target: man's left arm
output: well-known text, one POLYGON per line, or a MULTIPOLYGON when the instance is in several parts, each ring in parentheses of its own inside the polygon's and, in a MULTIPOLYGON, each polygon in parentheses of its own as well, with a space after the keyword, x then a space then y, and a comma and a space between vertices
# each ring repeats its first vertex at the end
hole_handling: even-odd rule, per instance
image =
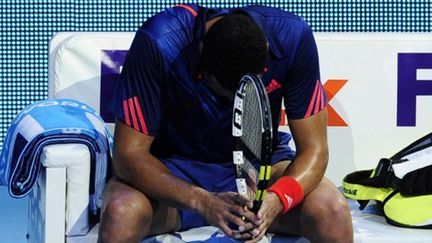
POLYGON ((295 142, 297 154, 294 160, 284 173, 284 176, 289 176, 296 180, 301 186, 305 195, 312 191, 319 183, 323 178, 328 162, 328 153, 327 130, 327 109, 324 109, 316 114, 305 119, 293 120, 289 120, 289 126, 295 142))
POLYGON ((287 38, 285 45, 294 56, 291 63, 287 63, 287 75, 283 84, 285 109, 288 120, 288 124, 296 146, 296 156, 277 181, 269 187, 266 196, 260 210, 257 214, 260 224, 254 233, 258 234, 252 242, 256 242, 263 237, 269 226, 278 215, 286 213, 295 206, 302 202, 303 198, 316 188, 323 178, 328 162, 327 121, 326 97, 320 79, 318 51, 312 31, 306 22, 302 22, 302 29, 297 31, 297 41, 291 42, 287 38), (296 42, 296 46, 291 45, 296 42))
MULTIPOLYGON (((293 136, 296 146, 297 155, 290 165, 286 169, 281 178, 288 178, 298 184, 302 191, 301 199, 314 190, 323 178, 328 162, 327 122, 328 116, 326 108, 316 114, 304 119, 290 120, 289 123, 290 130, 293 136)), ((283 211, 282 199, 276 193, 268 191, 263 204, 257 215, 260 224, 253 234, 256 235, 254 239, 247 242, 257 242, 263 237, 268 228, 276 217, 283 211)), ((292 193, 298 193, 296 190, 292 193)), ((294 195, 288 195, 294 197, 294 195)))

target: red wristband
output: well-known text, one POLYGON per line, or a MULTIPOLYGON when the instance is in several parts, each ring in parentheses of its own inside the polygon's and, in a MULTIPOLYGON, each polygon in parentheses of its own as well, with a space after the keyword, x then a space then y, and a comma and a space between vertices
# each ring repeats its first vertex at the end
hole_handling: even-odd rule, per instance
POLYGON ((289 176, 284 176, 278 180, 266 191, 275 193, 278 197, 282 204, 283 208, 279 215, 284 214, 297 205, 303 200, 304 193, 303 189, 299 183, 293 178, 289 176))

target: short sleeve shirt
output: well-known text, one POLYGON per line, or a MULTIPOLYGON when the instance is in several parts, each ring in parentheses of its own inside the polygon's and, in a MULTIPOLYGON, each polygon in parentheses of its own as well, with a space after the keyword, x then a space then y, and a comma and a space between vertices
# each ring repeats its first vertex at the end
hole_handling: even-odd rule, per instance
POLYGON ((123 66, 120 83, 112 104, 116 117, 139 132, 155 137, 152 147, 152 152, 161 157, 174 155, 187 157, 211 163, 219 163, 232 160, 232 138, 231 133, 232 111, 232 102, 216 94, 203 83, 199 74, 200 48, 205 32, 205 23, 212 18, 236 11, 241 11, 251 16, 262 29, 269 44, 271 58, 263 74, 262 80, 266 88, 271 104, 275 147, 278 143, 277 128, 281 118, 281 107, 283 102, 288 119, 304 119, 321 111, 326 106, 326 98, 320 79, 317 48, 311 29, 304 20, 294 14, 273 8, 260 6, 250 6, 233 9, 204 8, 197 5, 179 5, 167 9, 147 20, 139 29, 136 34, 123 66))

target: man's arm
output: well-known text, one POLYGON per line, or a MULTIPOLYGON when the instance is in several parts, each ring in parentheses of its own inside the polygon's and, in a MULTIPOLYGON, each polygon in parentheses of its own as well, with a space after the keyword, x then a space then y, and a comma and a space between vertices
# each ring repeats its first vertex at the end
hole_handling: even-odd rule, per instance
POLYGON ((115 131, 115 142, 113 163, 113 167, 115 175, 124 182, 136 188, 149 197, 155 199, 162 201, 170 206, 178 208, 196 210, 200 200, 209 196, 209 193, 197 187, 191 185, 171 174, 167 167, 163 165, 160 161, 150 153, 150 147, 154 138, 138 132, 126 125, 121 121, 117 121, 115 131))
POLYGON ((241 218, 242 215, 252 220, 255 215, 241 206, 246 204, 247 200, 236 193, 229 193, 213 194, 203 189, 188 183, 173 175, 164 164, 150 153, 150 147, 153 141, 153 137, 140 133, 129 127, 120 121, 117 121, 115 131, 115 142, 113 164, 114 173, 122 181, 136 188, 152 199, 172 207, 184 209, 190 209, 198 212, 207 220, 209 224, 214 225, 222 229, 227 235, 232 236, 232 230, 228 228, 229 221, 241 226, 247 230, 253 227, 250 223, 246 224, 241 218))
POLYGON ((324 175, 328 162, 327 122, 328 116, 327 109, 323 109, 322 111, 308 118, 296 120, 289 120, 289 124, 290 130, 293 136, 296 147, 296 156, 293 162, 287 169, 284 174, 292 177, 299 182, 303 189, 305 194, 306 195, 316 187, 322 179, 324 175))

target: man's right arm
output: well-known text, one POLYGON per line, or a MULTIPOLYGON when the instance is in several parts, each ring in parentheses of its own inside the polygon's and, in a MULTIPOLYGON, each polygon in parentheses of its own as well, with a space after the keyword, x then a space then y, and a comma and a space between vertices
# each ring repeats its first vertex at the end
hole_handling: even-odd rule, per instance
POLYGON ((241 220, 241 214, 250 219, 254 218, 254 214, 240 206, 245 204, 245 199, 241 198, 236 193, 215 195, 201 188, 192 185, 184 181, 172 174, 162 162, 150 153, 150 147, 153 141, 153 137, 140 133, 120 121, 116 121, 115 140, 113 164, 114 174, 125 183, 139 190, 144 194, 152 199, 172 207, 183 209, 191 209, 201 214, 209 223, 222 229, 224 233, 231 236, 233 231, 228 227, 229 221, 248 229, 253 226, 241 220))
POLYGON ((115 142, 113 163, 113 167, 115 175, 124 182, 136 188, 149 197, 162 201, 168 205, 177 208, 197 210, 198 205, 200 201, 211 195, 207 192, 197 187, 191 185, 171 174, 169 170, 155 157, 150 152, 150 147, 153 141, 153 137, 138 132, 120 121, 117 121, 115 131, 115 142))

